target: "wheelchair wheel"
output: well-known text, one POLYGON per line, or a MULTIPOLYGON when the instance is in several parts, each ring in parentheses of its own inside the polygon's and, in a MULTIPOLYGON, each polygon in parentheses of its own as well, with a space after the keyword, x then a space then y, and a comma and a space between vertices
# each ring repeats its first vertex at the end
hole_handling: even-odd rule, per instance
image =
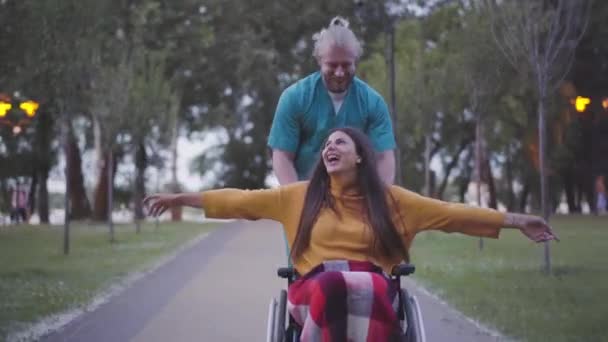
POLYGON ((269 305, 269 309, 267 321, 267 342, 284 342, 285 338, 286 324, 287 290, 281 290, 278 301, 273 297, 269 305))
POLYGON ((415 297, 411 296, 405 289, 401 289, 401 295, 403 308, 405 316, 406 323, 407 325, 405 333, 405 342, 425 342, 426 340, 423 321, 420 309, 418 302, 415 297))
POLYGON ((275 328, 277 316, 277 306, 278 304, 275 298, 272 298, 269 305, 267 320, 267 334, 266 342, 274 342, 276 341, 275 336, 275 328))
POLYGON ((281 290, 278 303, 277 304, 276 317, 275 319, 274 330, 275 342, 283 342, 285 338, 286 320, 287 296, 286 290, 281 290))

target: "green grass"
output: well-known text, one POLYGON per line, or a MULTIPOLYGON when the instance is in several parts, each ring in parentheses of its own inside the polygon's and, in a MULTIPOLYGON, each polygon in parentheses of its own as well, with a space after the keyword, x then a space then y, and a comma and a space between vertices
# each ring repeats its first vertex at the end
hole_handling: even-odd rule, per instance
POLYGON ((164 223, 156 230, 154 224, 143 224, 141 234, 136 234, 132 225, 116 225, 116 243, 110 243, 107 225, 72 224, 71 251, 69 256, 65 256, 62 251, 63 227, 38 226, 0 227, 0 341, 12 331, 23 329, 26 325, 49 315, 81 306, 89 302, 96 294, 134 271, 145 271, 161 258, 202 233, 209 231, 212 226, 195 223, 164 223))
POLYGON ((562 242, 550 244, 554 271, 549 276, 543 273, 543 245, 530 242, 518 231, 504 230, 499 240, 484 239, 485 247, 483 251, 478 250, 478 239, 458 234, 434 232, 420 234, 413 243, 412 260, 417 267, 415 279, 465 314, 499 331, 508 337, 528 341, 608 341, 608 217, 570 216, 553 217, 551 223, 562 242))

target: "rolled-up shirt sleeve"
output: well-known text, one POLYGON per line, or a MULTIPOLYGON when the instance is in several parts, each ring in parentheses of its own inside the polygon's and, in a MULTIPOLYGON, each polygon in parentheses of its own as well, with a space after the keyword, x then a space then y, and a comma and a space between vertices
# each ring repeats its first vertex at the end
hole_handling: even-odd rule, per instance
POLYGON ((300 128, 297 117, 297 113, 299 109, 297 105, 297 96, 293 87, 290 87, 285 90, 280 97, 271 126, 268 141, 268 146, 273 149, 278 149, 294 153, 297 151, 298 146, 300 139, 300 128))
POLYGON ((370 122, 366 132, 372 142, 375 150, 379 152, 395 149, 396 145, 391 119, 387 105, 381 97, 377 96, 374 104, 372 107, 370 115, 370 122))

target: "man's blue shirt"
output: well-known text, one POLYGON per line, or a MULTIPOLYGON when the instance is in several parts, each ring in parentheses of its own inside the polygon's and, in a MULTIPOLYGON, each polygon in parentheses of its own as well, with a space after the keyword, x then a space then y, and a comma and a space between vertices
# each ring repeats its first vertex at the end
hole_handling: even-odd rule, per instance
POLYGON ((335 128, 348 126, 357 128, 364 132, 371 140, 375 149, 380 152, 393 149, 396 145, 389 113, 386 103, 380 95, 363 81, 355 77, 349 87, 339 111, 335 113, 332 101, 322 79, 321 73, 317 72, 300 80, 283 91, 278 103, 269 136, 268 144, 271 148, 295 153, 295 168, 300 180, 307 179, 320 155, 322 145, 328 135, 329 131, 335 128))

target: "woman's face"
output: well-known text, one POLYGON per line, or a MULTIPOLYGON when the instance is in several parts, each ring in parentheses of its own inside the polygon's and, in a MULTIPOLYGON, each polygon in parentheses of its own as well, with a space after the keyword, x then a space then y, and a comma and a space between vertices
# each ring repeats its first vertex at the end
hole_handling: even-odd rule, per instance
POLYGON ((343 172, 355 171, 357 167, 357 164, 361 162, 361 158, 357 153, 354 141, 345 133, 340 131, 336 131, 329 136, 322 151, 322 158, 328 174, 333 174, 343 172))

